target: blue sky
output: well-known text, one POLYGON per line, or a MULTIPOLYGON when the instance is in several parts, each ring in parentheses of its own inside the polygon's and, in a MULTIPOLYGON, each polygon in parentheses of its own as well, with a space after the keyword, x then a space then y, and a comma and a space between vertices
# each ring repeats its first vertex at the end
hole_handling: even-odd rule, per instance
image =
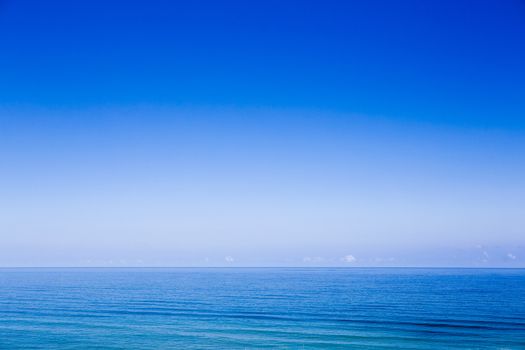
POLYGON ((7 266, 317 266, 525 266, 525 50, 525 3, 518 1, 344 1, 179 2, 169 1, 91 1, 80 4, 68 1, 5 1, 0 1, 0 156, 0 265, 7 266))

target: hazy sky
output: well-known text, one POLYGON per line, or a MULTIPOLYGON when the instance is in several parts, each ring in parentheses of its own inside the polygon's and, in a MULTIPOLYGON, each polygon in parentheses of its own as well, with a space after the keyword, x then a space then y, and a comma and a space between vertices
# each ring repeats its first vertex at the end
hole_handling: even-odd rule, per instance
POLYGON ((150 1, 146 2, 102 1, 0 1, 0 266, 494 266, 525 267, 525 3, 520 1, 284 1, 150 1))

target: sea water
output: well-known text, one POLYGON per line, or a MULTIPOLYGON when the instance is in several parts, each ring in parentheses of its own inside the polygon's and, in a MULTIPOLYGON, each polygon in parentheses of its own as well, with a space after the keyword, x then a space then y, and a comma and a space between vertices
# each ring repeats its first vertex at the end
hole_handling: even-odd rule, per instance
POLYGON ((317 268, 215 268, 61 269, 0 269, 0 349, 7 349, 347 349, 525 349, 525 269, 415 269, 317 268))

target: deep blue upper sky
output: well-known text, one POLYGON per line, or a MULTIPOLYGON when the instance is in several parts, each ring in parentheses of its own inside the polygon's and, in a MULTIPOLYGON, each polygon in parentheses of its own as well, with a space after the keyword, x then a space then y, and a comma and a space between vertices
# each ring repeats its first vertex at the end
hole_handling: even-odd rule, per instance
POLYGON ((311 108, 439 123, 485 127, 523 127, 525 123, 525 3, 519 0, 497 1, 228 1, 51 1, 3 0, 0 5, 0 105, 26 105, 71 107, 142 104, 311 108))

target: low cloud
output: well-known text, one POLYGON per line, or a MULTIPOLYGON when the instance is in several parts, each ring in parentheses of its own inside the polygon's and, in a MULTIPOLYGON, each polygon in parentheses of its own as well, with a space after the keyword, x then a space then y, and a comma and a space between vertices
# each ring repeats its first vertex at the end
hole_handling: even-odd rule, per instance
POLYGON ((357 260, 354 256, 349 254, 349 255, 344 256, 341 260, 346 263, 352 263, 356 261, 357 260))
POLYGON ((508 253, 507 256, 508 258, 512 260, 516 260, 517 257, 513 254, 512 253, 508 253))
POLYGON ((483 263, 487 263, 489 260, 489 255, 487 251, 483 251, 482 254, 483 256, 482 261, 483 263))
POLYGON ((234 258, 231 256, 225 256, 225 261, 228 263, 232 263, 234 262, 234 258))

